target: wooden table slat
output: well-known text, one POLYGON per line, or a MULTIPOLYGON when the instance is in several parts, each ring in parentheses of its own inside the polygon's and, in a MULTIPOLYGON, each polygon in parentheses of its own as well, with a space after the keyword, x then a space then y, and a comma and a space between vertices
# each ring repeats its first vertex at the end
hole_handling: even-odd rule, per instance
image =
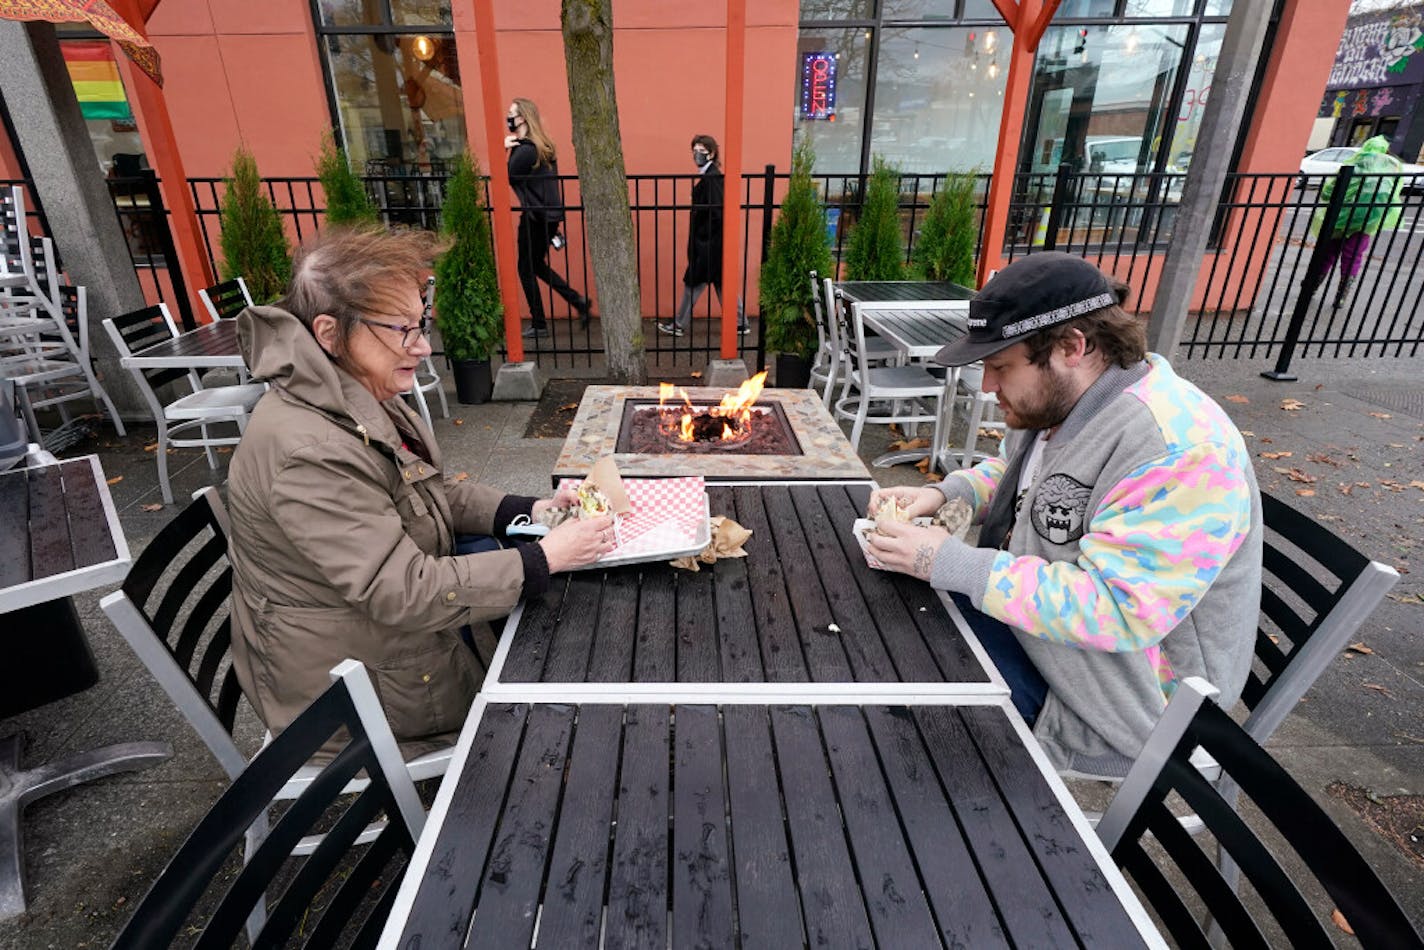
POLYGON ((0 590, 32 579, 30 544, 28 477, 24 470, 0 474, 0 590))
POLYGON ((552 639, 549 644, 542 677, 555 681, 581 681, 586 678, 595 631, 599 618, 599 607, 602 596, 603 571, 579 571, 571 574, 568 588, 552 639))
POLYGON ((502 678, 512 682, 537 682, 540 677, 571 575, 556 575, 547 591, 538 596, 526 598, 518 627, 520 635, 513 639, 502 671, 502 678))
POLYGON ((808 680, 807 668, 797 634, 782 570, 760 493, 754 487, 735 491, 735 509, 715 512, 732 517, 753 533, 744 545, 748 562, 756 567, 748 572, 750 601, 757 630, 763 671, 767 682, 799 682, 808 680))
POLYGON ((870 919, 880 947, 939 947, 938 930, 924 896, 924 890, 911 857, 862 714, 859 708, 827 705, 818 711, 844 820, 870 919))
POLYGON ((763 490, 763 500, 786 583, 788 596, 796 616, 796 627, 813 681, 853 681, 855 676, 839 636, 829 628, 834 621, 819 574, 820 566, 812 561, 806 536, 788 492, 782 488, 763 490))
POLYGON ((673 784, 673 852, 672 879, 673 947, 706 950, 735 947, 731 873, 722 764, 724 760, 718 711, 715 706, 677 706, 675 712, 675 750, 673 784))
POLYGON ((872 947, 871 930, 841 823, 840 813, 813 712, 807 707, 776 707, 770 711, 780 772, 801 903, 816 912, 805 921, 811 947, 830 946, 872 947))
POLYGON ((626 711, 619 785, 618 823, 614 838, 605 931, 605 945, 608 950, 664 950, 667 944, 668 818, 669 814, 668 787, 669 726, 666 706, 628 706, 626 711))
POLYGON ((774 950, 805 945, 806 941, 799 914, 792 912, 798 901, 787 839, 767 710, 745 706, 729 706, 723 710, 729 807, 732 818, 733 855, 735 861, 741 942, 744 950, 774 950))
POLYGON ((481 883, 478 912, 482 923, 467 945, 473 950, 500 950, 512 946, 530 946, 558 805, 576 709, 572 706, 540 704, 530 712, 518 762, 513 770, 508 799, 481 883))
POLYGON ((980 754, 954 707, 921 707, 914 713, 939 777, 952 802, 994 902, 999 909, 1012 943, 1025 946, 1074 946, 1076 941, 1048 885, 1036 871, 1036 864, 996 786, 983 767, 966 767, 965 762, 981 763, 980 754))
POLYGON ((75 569, 68 516, 65 506, 61 469, 56 465, 27 469, 29 481, 29 530, 31 538, 31 569, 33 577, 42 577, 75 569))
MULTIPOLYGON (((754 614, 749 594, 748 557, 721 560, 712 570, 716 611, 716 635, 719 648, 722 680, 729 682, 760 682, 766 679, 762 664, 754 614)), ((708 490, 710 506, 735 521, 735 503, 732 490, 726 487, 712 487, 708 490)))
MULTIPOLYGON (((816 566, 828 607, 839 631, 837 635, 855 670, 855 679, 882 682, 914 680, 928 676, 938 678, 933 666, 914 675, 907 671, 897 672, 880 636, 875 619, 865 602, 840 539, 853 520, 838 524, 832 519, 821 499, 822 488, 815 486, 794 486, 789 492, 806 536, 811 560, 816 566)), ((857 544, 851 539, 856 557, 864 561, 857 544)))
POLYGON ((1088 851, 1046 782, 1035 771, 1027 749, 1016 738, 1006 717, 991 710, 965 708, 961 714, 1007 804, 1024 826, 1024 836, 1034 849, 1042 869, 1069 920, 1084 945, 1126 947, 1141 940, 1093 856, 1088 851))
POLYGON ((608 869, 608 841, 613 823, 619 741, 624 711, 618 705, 583 706, 579 712, 566 785, 549 867, 540 918, 538 939, 541 946, 595 950, 599 947, 604 901, 604 885, 608 869))
POLYGON ((79 568, 117 559, 117 551, 95 477, 92 463, 86 458, 63 463, 61 467, 65 504, 69 515, 70 537, 74 567, 79 568))
POLYGON ((634 638, 628 632, 636 629, 639 599, 640 569, 632 566, 609 571, 605 577, 603 595, 597 620, 597 628, 588 667, 587 680, 591 682, 629 682, 632 676, 634 638))
POLYGON ((522 704, 491 704, 485 708, 464 772, 446 778, 456 783, 443 828, 458 831, 440 834, 403 929, 401 946, 462 946, 503 804, 530 707, 522 704))
POLYGON ((945 947, 991 948, 1008 946, 999 917, 981 879, 962 830, 936 778, 934 767, 920 738, 913 717, 905 707, 867 707, 865 717, 879 752, 908 844, 912 850, 938 923, 945 947))
POLYGON ((687 572, 674 571, 677 592, 675 636, 676 660, 676 678, 678 682, 689 683, 715 682, 721 680, 720 659, 717 641, 716 610, 713 590, 714 578, 712 571, 687 572))
POLYGON ((633 661, 634 682, 672 682, 675 678, 676 639, 671 634, 676 614, 675 579, 671 570, 650 570, 642 576, 633 661))

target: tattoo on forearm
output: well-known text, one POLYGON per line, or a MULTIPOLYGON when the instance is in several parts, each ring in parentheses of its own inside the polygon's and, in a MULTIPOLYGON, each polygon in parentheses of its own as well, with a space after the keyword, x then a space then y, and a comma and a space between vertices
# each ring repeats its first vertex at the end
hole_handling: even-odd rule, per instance
POLYGON ((915 576, 927 579, 930 574, 934 551, 933 546, 925 542, 916 549, 912 566, 912 572, 915 576))

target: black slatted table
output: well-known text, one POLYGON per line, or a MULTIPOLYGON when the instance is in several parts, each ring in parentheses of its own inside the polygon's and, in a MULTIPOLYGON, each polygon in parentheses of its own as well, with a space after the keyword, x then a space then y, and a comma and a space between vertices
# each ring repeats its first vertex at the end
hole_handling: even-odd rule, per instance
POLYGON ((1019 719, 995 705, 707 703, 502 703, 481 698, 472 710, 380 942, 382 947, 729 948, 867 947, 904 948, 1027 946, 1165 946, 1019 719))
POLYGON ((243 370, 245 366, 240 352, 237 334, 236 320, 224 319, 203 325, 121 359, 121 365, 128 369, 196 369, 229 368, 243 370))
MULTIPOLYGON (((70 595, 122 580, 130 562, 128 548, 97 455, 13 470, 0 475, 0 719, 89 688, 98 681, 98 670, 70 595)), ((20 767, 21 742, 17 735, 0 736, 0 920, 25 911, 21 817, 24 808, 37 799, 110 774, 155 765, 172 755, 168 744, 137 742, 112 745, 26 769, 20 767)))
POLYGON ((710 513, 726 515, 752 531, 746 558, 722 560, 693 574, 660 562, 561 575, 547 594, 527 600, 507 623, 483 688, 490 697, 556 695, 567 685, 619 689, 617 684, 824 683, 929 684, 941 689, 950 684, 963 692, 1005 695, 1003 684, 987 672, 976 643, 959 631, 940 596, 925 583, 906 575, 869 569, 851 530, 853 520, 865 513, 871 488, 868 484, 776 485, 709 487, 710 513))
POLYGON ((950 282, 938 281, 841 281, 834 285, 835 293, 847 300, 860 303, 910 301, 967 301, 975 295, 975 291, 950 282))

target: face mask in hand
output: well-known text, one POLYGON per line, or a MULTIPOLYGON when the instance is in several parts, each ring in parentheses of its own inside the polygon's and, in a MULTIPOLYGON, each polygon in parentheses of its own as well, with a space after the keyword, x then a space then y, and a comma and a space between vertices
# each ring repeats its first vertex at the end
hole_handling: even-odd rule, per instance
POLYGON ((711 160, 710 155, 704 152, 693 152, 693 158, 694 164, 699 168, 705 167, 711 160))
POLYGON ((513 117, 507 117, 506 120, 508 131, 512 133, 517 133, 518 127, 518 120, 513 117))

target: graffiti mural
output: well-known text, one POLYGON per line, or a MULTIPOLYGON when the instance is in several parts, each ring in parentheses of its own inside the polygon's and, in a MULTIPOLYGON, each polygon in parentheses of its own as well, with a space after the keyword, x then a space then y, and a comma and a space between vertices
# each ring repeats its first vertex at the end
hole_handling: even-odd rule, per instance
POLYGON ((1352 89, 1419 82, 1424 79, 1424 56, 1417 55, 1424 46, 1424 14, 1416 7, 1378 16, 1352 19, 1342 38, 1328 84, 1330 89, 1352 89))

